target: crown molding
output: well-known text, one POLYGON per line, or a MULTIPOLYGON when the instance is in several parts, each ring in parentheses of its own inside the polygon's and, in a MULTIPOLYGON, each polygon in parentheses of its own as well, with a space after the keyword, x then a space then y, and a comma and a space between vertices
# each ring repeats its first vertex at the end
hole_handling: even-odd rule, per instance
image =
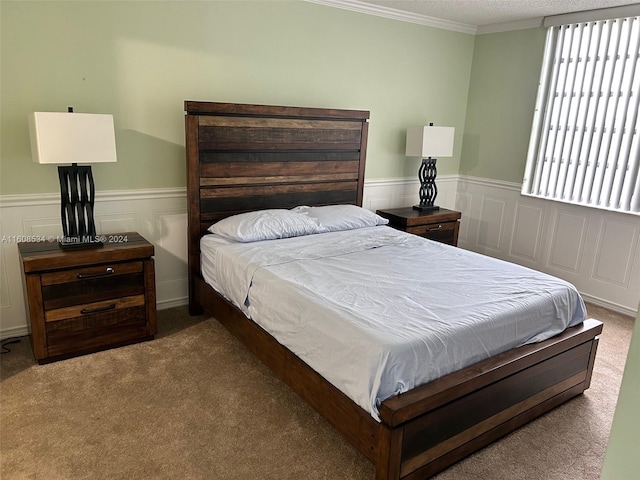
POLYGON ((450 21, 395 9, 366 3, 358 0, 303 0, 310 3, 314 3, 348 10, 382 17, 436 28, 475 35, 477 31, 477 26, 450 21))
POLYGON ((543 17, 521 20, 478 26, 477 31, 478 35, 482 34, 495 33, 541 27, 543 22, 543 17))

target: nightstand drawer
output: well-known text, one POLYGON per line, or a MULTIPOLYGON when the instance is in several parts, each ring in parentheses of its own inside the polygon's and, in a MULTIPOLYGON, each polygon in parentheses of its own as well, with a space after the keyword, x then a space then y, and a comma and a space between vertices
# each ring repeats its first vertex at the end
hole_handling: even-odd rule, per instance
POLYGON ((115 299, 110 299, 105 301, 95 302, 52 310, 45 312, 45 322, 52 322, 64 319, 79 317, 110 311, 115 311, 138 306, 144 305, 144 294, 115 299))
POLYGON ((453 244, 455 231, 458 224, 457 222, 447 222, 445 223, 430 224, 407 228, 407 232, 444 243, 453 244))
POLYGON ((103 278, 112 278, 121 275, 143 272, 143 264, 140 260, 139 262, 115 263, 69 270, 64 270, 48 273, 41 274, 41 283, 43 287, 46 286, 65 283, 78 282, 103 278))
POLYGON ((407 207, 394 209, 378 210, 377 214, 389 220, 389 226, 413 234, 418 235, 436 241, 454 246, 457 246, 461 213, 457 211, 449 210, 442 208, 435 210, 422 211, 407 207))
POLYGON ((144 274, 141 272, 129 274, 106 276, 79 281, 43 286, 42 291, 43 307, 45 312, 58 309, 106 300, 137 295, 144 295, 144 274))
POLYGON ((55 321, 47 321, 45 325, 47 347, 49 355, 60 355, 72 352, 88 351, 105 344, 109 344, 142 338, 147 335, 147 320, 145 307, 143 302, 140 306, 129 306, 125 308, 117 308, 97 313, 83 315, 78 317, 66 318, 55 321))

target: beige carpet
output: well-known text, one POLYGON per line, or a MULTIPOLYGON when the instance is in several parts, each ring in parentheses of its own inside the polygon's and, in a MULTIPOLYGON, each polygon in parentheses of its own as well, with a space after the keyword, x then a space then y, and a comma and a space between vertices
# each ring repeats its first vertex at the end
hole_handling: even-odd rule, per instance
MULTIPOLYGON (((373 479, 373 466, 321 418, 264 367, 213 319, 188 316, 184 307, 159 312, 159 336, 153 341, 37 367, 26 339, 0 358, 0 476, 2 480, 25 479, 49 480, 64 479, 373 479)), ((590 305, 590 315, 605 322, 591 387, 586 393, 438 475, 438 480, 461 479, 599 479, 633 324, 632 319, 590 305)))

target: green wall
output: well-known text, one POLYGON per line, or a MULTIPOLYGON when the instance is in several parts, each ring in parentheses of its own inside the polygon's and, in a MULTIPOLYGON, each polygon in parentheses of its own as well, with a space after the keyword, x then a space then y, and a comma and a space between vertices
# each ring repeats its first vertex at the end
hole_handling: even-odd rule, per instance
POLYGON ((461 157, 460 174, 518 183, 522 183, 544 50, 546 30, 542 28, 534 28, 506 32, 478 35, 476 39, 471 75, 467 115, 461 157))
POLYGON ((371 110, 366 179, 409 177, 416 175, 419 160, 404 157, 405 127, 429 123, 457 127, 455 157, 439 163, 440 173, 455 173, 459 171, 475 36, 402 22, 301 1, 258 1, 102 2, 82 1, 28 2, 0 1, 1 35, 1 140, 0 187, 2 195, 58 192, 55 166, 38 165, 30 161, 27 116, 32 111, 64 111, 72 105, 76 112, 112 113, 115 119, 118 163, 93 166, 98 190, 121 190, 185 186, 183 106, 184 99, 371 110))

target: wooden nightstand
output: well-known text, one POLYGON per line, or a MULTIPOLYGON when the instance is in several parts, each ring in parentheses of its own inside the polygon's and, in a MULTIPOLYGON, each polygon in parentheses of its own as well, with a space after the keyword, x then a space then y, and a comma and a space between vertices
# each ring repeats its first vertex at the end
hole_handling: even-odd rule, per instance
POLYGON ((40 364, 146 340, 152 340, 157 331, 154 261, 154 246, 137 233, 128 233, 105 235, 106 241, 103 247, 88 249, 62 249, 57 242, 37 242, 19 243, 18 247, 23 266, 26 302, 30 320, 31 339, 35 357, 40 364))
POLYGON ((403 231, 421 236, 429 239, 456 246, 458 241, 459 223, 461 216, 461 212, 442 209, 422 212, 409 207, 405 208, 378 210, 376 214, 389 219, 389 226, 403 231))

